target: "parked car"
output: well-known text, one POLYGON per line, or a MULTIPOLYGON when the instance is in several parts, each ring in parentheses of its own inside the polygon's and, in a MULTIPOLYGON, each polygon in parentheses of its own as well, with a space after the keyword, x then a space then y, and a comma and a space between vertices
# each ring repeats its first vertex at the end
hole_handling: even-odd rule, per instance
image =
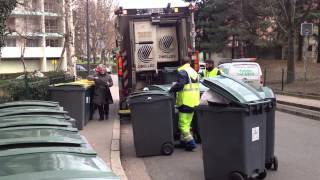
POLYGON ((201 73, 205 70, 205 66, 206 67, 204 62, 200 62, 199 65, 200 68, 199 69, 198 73, 201 74, 203 74, 201 73))
POLYGON ((240 80, 250 85, 256 89, 259 90, 263 86, 263 82, 262 73, 260 65, 256 62, 256 58, 241 58, 239 59, 232 59, 220 61, 218 68, 225 74, 230 76, 238 80, 240 80))
POLYGON ((87 69, 81 65, 77 64, 76 67, 76 71, 80 72, 84 72, 88 70, 87 69))

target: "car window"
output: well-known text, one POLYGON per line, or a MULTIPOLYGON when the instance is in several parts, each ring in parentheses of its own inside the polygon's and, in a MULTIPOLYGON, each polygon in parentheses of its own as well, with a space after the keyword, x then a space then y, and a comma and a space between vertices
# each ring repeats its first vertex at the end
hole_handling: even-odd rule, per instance
POLYGON ((259 66, 255 64, 233 64, 231 69, 230 70, 230 74, 234 76, 258 76, 260 75, 259 66))

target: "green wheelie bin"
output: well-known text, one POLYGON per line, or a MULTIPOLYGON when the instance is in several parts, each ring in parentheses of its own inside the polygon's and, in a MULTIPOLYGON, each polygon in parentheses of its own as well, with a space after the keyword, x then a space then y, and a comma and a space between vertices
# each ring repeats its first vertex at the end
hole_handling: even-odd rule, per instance
POLYGON ((0 151, 0 162, 1 166, 0 173, 0 180, 16 180, 20 179, 35 180, 85 180, 120 180, 102 160, 97 155, 92 149, 80 147, 35 147, 33 148, 26 148, 12 149, 0 151))

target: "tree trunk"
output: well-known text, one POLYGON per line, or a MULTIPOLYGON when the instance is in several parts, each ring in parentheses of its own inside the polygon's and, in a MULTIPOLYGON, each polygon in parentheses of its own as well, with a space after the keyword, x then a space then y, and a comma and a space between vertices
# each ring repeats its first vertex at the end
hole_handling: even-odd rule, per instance
POLYGON ((294 52, 294 34, 292 28, 292 24, 288 26, 288 51, 287 68, 287 83, 291 83, 295 81, 295 69, 294 52))
POLYGON ((76 65, 74 61, 74 56, 73 37, 73 27, 71 9, 71 4, 70 0, 65 0, 65 22, 66 34, 65 41, 67 62, 68 70, 72 75, 76 76, 76 69, 75 67, 76 65))
MULTIPOLYGON (((319 21, 318 26, 318 44, 317 42, 318 46, 317 61, 317 63, 320 63, 320 20, 317 21, 319 21)), ((320 7, 320 2, 318 6, 320 9, 319 5, 320 7)))
POLYGON ((236 58, 235 57, 235 35, 232 35, 232 59, 236 58))

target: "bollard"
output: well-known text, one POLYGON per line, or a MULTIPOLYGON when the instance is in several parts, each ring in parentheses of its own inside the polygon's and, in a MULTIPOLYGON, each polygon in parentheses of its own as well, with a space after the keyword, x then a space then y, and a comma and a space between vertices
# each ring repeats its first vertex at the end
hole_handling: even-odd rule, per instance
POLYGON ((282 79, 281 86, 281 91, 285 90, 284 89, 284 69, 282 67, 282 77, 281 81, 282 79))

